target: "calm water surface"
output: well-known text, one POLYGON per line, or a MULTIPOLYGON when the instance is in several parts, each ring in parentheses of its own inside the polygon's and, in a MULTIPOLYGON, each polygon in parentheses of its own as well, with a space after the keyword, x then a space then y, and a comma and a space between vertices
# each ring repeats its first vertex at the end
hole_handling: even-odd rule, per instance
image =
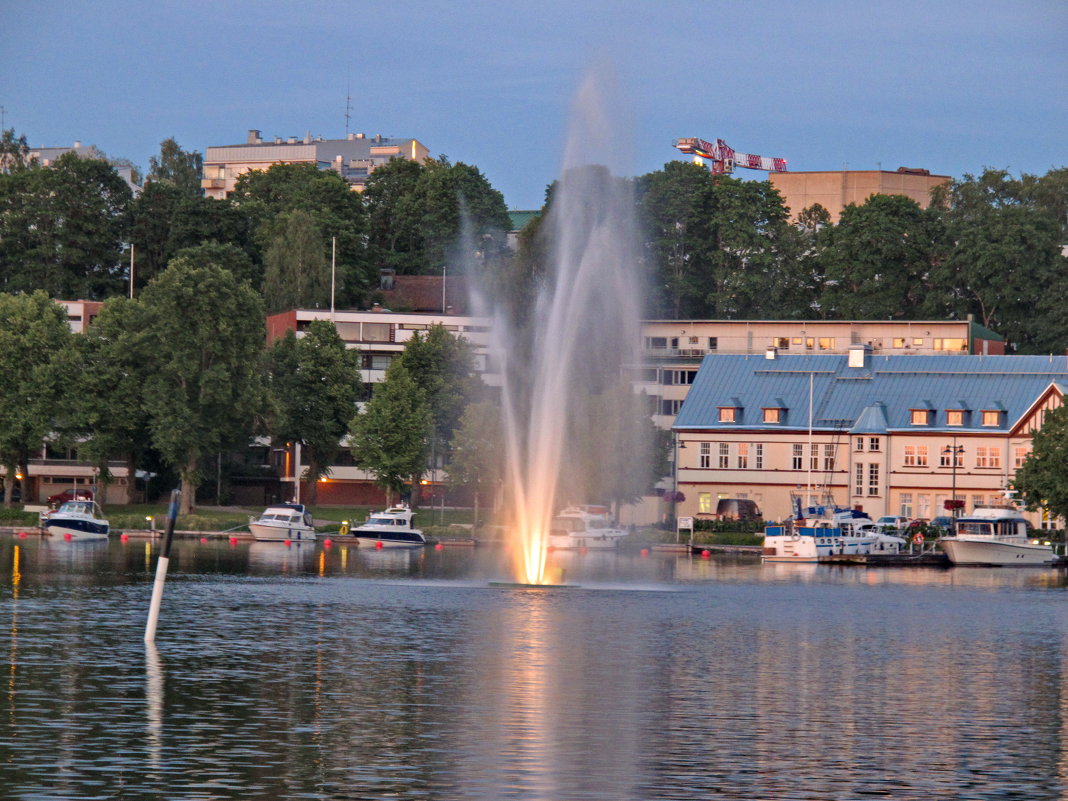
POLYGON ((0 639, 6 664, 0 720, 0 798, 21 799, 660 799, 1059 799, 1068 797, 1068 598, 1063 572, 1043 569, 867 570, 667 556, 553 554, 552 561, 578 589, 520 590, 489 588, 490 580, 510 580, 495 548, 393 553, 276 545, 176 542, 155 647, 146 651, 143 636, 156 555, 145 542, 72 543, 1 535, 0 545, 0 639))

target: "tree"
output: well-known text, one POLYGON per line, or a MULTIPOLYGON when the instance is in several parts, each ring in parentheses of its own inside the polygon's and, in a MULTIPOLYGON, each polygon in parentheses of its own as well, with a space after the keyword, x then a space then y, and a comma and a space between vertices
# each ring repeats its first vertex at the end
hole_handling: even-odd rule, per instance
POLYGON ((352 304, 362 299, 370 288, 378 284, 377 266, 368 260, 365 244, 367 229, 367 214, 360 196, 343 177, 331 170, 320 170, 314 164, 275 164, 265 171, 253 170, 240 176, 229 200, 248 217, 254 227, 260 249, 265 252, 288 225, 288 214, 298 209, 310 215, 321 237, 323 259, 329 264, 332 239, 336 239, 336 297, 339 304, 352 304))
POLYGON ((151 434, 142 391, 154 371, 153 355, 148 348, 148 331, 145 308, 140 302, 124 298, 114 298, 105 303, 91 326, 75 340, 79 354, 74 392, 68 394, 70 415, 63 430, 77 442, 80 457, 95 464, 102 483, 110 481, 109 460, 122 456, 127 468, 127 503, 134 503, 136 498, 135 478, 142 454, 151 446, 151 434))
POLYGON ((454 486, 464 486, 471 489, 474 497, 474 526, 478 528, 480 502, 484 493, 492 493, 495 498, 505 472, 502 421, 499 405, 488 401, 478 401, 470 404, 466 407, 450 443, 452 454, 446 469, 450 483, 454 486))
POLYGON ((1018 468, 1012 483, 1030 510, 1048 509, 1052 516, 1068 519, 1068 473, 1064 470, 1068 460, 1068 406, 1062 406, 1046 413, 1041 429, 1032 435, 1032 450, 1022 466, 1018 468))
POLYGON ((192 507, 201 459, 248 440, 255 413, 263 407, 257 368, 264 341, 263 305, 256 293, 227 270, 210 262, 178 257, 143 291, 149 347, 157 366, 145 384, 145 402, 154 444, 164 459, 178 471, 182 482, 182 513, 188 513, 192 507))
POLYGON ((150 168, 147 178, 149 182, 168 184, 178 189, 183 196, 192 198, 199 197, 203 194, 201 187, 201 176, 203 165, 203 155, 197 151, 185 152, 172 136, 161 142, 159 157, 154 156, 150 157, 150 168))
POLYGON ((276 235, 268 247, 265 260, 264 297, 268 314, 294 308, 320 308, 328 305, 330 294, 330 265, 325 259, 322 239, 311 215, 299 208, 284 215, 284 229, 276 235))
POLYGON ((338 453, 340 442, 356 412, 356 401, 361 389, 358 352, 347 348, 330 321, 316 320, 311 323, 304 336, 298 339, 292 331, 276 342, 267 354, 269 395, 271 410, 268 426, 275 438, 285 442, 302 442, 308 461, 306 476, 309 488, 307 499, 310 504, 316 503, 318 478, 329 474, 329 467, 338 453))
POLYGON ((370 220, 369 252, 375 262, 400 274, 439 275, 447 263, 451 273, 465 269, 473 254, 465 251, 504 250, 504 235, 511 225, 503 195, 493 187, 476 167, 462 163, 452 164, 443 156, 421 164, 397 158, 377 169, 369 177, 364 195, 370 220))
POLYGON ((0 373, 5 377, 0 383, 0 462, 4 467, 5 506, 11 508, 15 475, 21 472, 24 484, 28 480, 29 454, 40 448, 55 422, 55 410, 58 402, 71 385, 74 364, 72 335, 62 307, 50 300, 43 291, 30 294, 0 294, 0 373))
POLYGON ((4 174, 31 166, 31 162, 26 135, 16 136, 14 129, 4 129, 0 135, 0 174, 4 174))
POLYGON ((121 259, 127 209, 131 196, 129 187, 106 161, 79 157, 72 152, 59 158, 53 167, 31 167, 0 176, 0 282, 5 292, 43 290, 53 297, 95 299, 122 292, 126 268, 121 259))
POLYGON ((433 418, 423 392, 411 376, 401 360, 397 359, 390 365, 383 383, 376 385, 374 394, 361 413, 354 418, 350 426, 353 455, 357 465, 373 474, 379 484, 387 489, 387 500, 391 503, 393 492, 401 493, 407 481, 415 487, 426 468, 433 418))
POLYGON ((940 255, 941 229, 936 213, 923 210, 912 199, 895 195, 873 195, 862 205, 851 204, 844 209, 837 225, 828 233, 827 244, 821 258, 829 287, 820 300, 821 317, 843 319, 877 319, 914 318, 924 314, 928 273, 940 255))

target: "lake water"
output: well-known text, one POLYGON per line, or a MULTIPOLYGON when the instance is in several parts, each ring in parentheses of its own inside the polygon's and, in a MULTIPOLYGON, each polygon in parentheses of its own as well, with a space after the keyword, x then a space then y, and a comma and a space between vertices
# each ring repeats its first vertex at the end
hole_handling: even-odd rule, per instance
POLYGON ((0 798, 9 799, 613 799, 1059 799, 1068 797, 1068 595, 1063 572, 1051 569, 864 569, 656 555, 552 554, 549 563, 580 589, 491 589, 489 580, 509 580, 498 548, 399 552, 176 541, 154 649, 142 641, 157 553, 143 541, 75 543, 3 535, 0 539, 0 639, 6 664, 0 706, 0 798))

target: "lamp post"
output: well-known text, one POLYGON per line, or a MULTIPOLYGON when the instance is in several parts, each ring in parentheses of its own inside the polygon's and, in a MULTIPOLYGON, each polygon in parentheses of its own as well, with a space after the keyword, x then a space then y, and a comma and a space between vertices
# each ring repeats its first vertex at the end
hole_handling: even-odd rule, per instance
POLYGON ((941 453, 948 455, 951 460, 952 472, 951 497, 950 505, 951 516, 955 519, 957 516, 957 500, 955 496, 956 484, 956 476, 958 460, 958 456, 964 452, 964 446, 958 446, 956 436, 954 436, 952 446, 946 446, 941 453))
POLYGON ((672 514, 673 524, 676 529, 678 539, 678 520, 677 509, 680 495, 679 490, 679 465, 680 451, 686 448, 685 444, 681 441, 679 435, 675 434, 675 447, 673 465, 674 470, 672 500, 672 514))

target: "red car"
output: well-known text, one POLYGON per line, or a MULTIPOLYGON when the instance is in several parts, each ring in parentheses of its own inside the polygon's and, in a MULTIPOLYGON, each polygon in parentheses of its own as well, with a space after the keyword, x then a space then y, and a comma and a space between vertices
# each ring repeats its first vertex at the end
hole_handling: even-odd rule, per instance
POLYGON ((46 502, 50 505, 59 505, 68 501, 77 500, 94 500, 94 494, 92 490, 85 489, 81 490, 75 489, 68 489, 48 497, 46 502))

